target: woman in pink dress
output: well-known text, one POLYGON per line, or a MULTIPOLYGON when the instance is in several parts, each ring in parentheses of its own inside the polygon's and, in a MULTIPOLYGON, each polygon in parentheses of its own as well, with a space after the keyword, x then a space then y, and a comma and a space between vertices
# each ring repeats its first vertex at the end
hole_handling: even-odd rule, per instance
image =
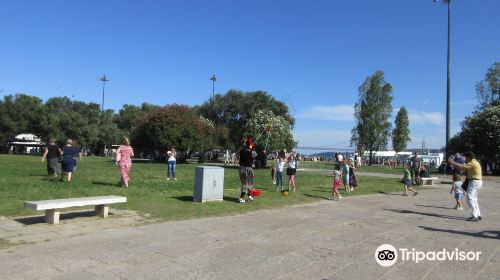
POLYGON ((131 169, 132 165, 131 157, 135 156, 134 155, 133 149, 130 145, 129 139, 125 137, 122 142, 122 145, 118 148, 116 158, 116 162, 119 166, 121 174, 121 183, 122 187, 128 188, 129 177, 129 173, 131 169))

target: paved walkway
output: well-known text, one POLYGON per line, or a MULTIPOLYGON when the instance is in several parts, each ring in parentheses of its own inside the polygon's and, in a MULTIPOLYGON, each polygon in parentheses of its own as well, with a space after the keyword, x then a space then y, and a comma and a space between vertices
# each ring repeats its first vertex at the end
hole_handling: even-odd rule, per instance
POLYGON ((466 222, 467 213, 451 209, 454 203, 447 186, 435 186, 415 197, 403 197, 397 194, 363 196, 347 198, 339 202, 325 201, 313 204, 270 210, 258 211, 243 215, 174 222, 167 222, 115 229, 109 228, 93 233, 14 247, 0 251, 0 279, 7 279, 441 279, 500 279, 500 183, 487 182, 480 194, 480 199, 484 220, 478 223, 466 222), (450 250, 481 251, 480 260, 471 262, 425 261, 417 264, 399 261, 394 266, 387 268, 379 266, 374 260, 375 248, 384 243, 392 244, 397 248, 414 248, 421 251, 440 250, 444 248, 450 250))

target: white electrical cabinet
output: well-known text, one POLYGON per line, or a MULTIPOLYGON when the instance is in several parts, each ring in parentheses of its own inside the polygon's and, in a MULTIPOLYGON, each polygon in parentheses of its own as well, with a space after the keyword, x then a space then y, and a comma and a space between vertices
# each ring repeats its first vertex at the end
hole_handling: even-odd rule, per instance
POLYGON ((195 170, 195 182, 193 199, 195 202, 216 201, 223 201, 224 179, 224 168, 220 167, 206 166, 198 166, 195 170))

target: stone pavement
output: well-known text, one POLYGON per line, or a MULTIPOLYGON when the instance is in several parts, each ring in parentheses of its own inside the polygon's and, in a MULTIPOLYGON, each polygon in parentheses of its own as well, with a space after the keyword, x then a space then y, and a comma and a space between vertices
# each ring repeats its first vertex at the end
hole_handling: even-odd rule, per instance
MULTIPOLYGON (((322 201, 318 203, 271 210, 258 211, 240 215, 193 220, 157 223, 131 227, 107 228, 83 235, 65 236, 48 241, 8 248, 0 251, 0 279, 7 279, 441 279, 500 279, 500 180, 486 182, 479 195, 484 219, 479 223, 465 222, 468 212, 453 210, 454 202, 447 185, 430 187, 415 197, 403 197, 399 194, 385 194, 345 198, 341 201, 322 201), (377 264, 374 257, 376 248, 385 242, 399 248, 414 248, 420 251, 447 250, 481 251, 480 261, 424 261, 417 264, 399 260, 391 267, 382 267, 377 264)), ((62 226, 37 225, 42 230, 62 226)))

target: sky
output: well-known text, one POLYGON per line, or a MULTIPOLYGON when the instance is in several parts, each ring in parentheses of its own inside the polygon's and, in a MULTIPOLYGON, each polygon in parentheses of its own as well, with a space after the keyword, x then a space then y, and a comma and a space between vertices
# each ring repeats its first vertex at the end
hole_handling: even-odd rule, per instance
MULTIPOLYGON (((224 93, 231 89, 247 91, 264 90, 287 104, 296 120, 294 132, 300 146, 312 147, 349 148, 350 130, 354 126, 353 105, 358 99, 357 87, 378 69, 384 71, 386 81, 392 84, 394 114, 403 105, 410 111, 411 148, 421 147, 423 138, 430 149, 444 147, 445 135, 447 6, 432 0, 363 0, 351 1, 329 0, 214 0, 154 1, 150 0, 66 1, 14 1, 0 0, 0 95, 23 93, 38 96, 44 100, 56 96, 66 96, 81 101, 101 103, 102 83, 99 79, 103 74, 107 75, 105 108, 117 110, 124 104, 139 104, 146 102, 160 105, 177 104, 198 105, 212 96, 212 83, 209 79, 213 73, 217 76, 216 93, 224 93)), ((500 0, 452 0, 452 100, 451 123, 452 135, 460 130, 460 122, 476 108, 475 84, 484 78, 485 71, 496 61, 500 61, 499 11, 500 0)))

